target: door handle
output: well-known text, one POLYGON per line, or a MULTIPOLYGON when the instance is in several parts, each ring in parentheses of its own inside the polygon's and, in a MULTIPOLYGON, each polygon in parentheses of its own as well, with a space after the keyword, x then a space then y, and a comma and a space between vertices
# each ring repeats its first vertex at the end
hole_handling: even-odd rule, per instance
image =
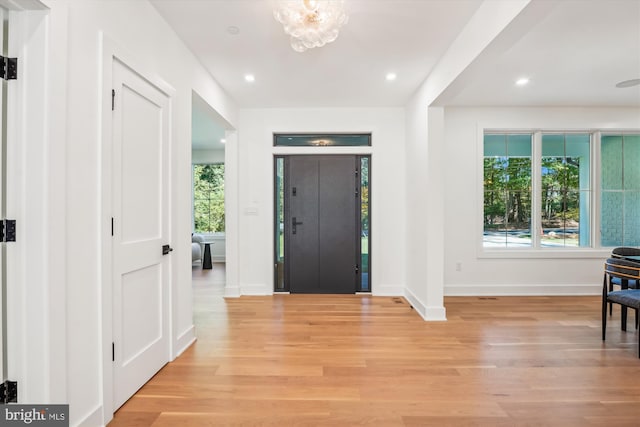
POLYGON ((172 250, 173 252, 173 248, 170 247, 170 245, 163 245, 162 250, 162 254, 165 255, 169 254, 172 250))
POLYGON ((301 225, 304 223, 302 222, 298 222, 296 221, 296 217, 293 217, 292 220, 292 234, 296 234, 297 232, 297 225, 301 225))

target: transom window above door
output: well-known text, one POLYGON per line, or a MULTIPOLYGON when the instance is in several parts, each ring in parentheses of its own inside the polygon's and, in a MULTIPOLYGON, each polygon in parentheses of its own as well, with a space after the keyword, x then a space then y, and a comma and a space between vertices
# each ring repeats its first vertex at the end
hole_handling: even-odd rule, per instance
POLYGON ((371 133, 355 134, 331 134, 309 133, 279 133, 274 135, 274 146, 299 147, 325 147, 348 146, 371 146, 371 133))

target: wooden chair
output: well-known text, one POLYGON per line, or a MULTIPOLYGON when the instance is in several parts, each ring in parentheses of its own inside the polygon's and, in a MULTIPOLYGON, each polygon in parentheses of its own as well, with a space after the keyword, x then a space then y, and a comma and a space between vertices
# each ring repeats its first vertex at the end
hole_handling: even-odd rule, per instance
MULTIPOLYGON (((626 259, 635 262, 640 262, 640 248, 630 247, 617 247, 612 250, 611 258, 615 258, 626 259)), ((613 287, 616 285, 621 287, 621 289, 633 288, 640 289, 640 283, 636 280, 630 280, 626 278, 623 279, 615 277, 609 278, 609 291, 613 291, 613 287)), ((612 304, 609 304, 609 314, 612 315, 612 304)))
MULTIPOLYGON (((606 336, 607 308, 607 304, 621 304, 621 329, 626 332, 627 316, 627 308, 631 308, 635 310, 635 325, 638 326, 638 313, 640 309, 640 289, 635 289, 623 288, 619 290, 611 290, 611 284, 613 279, 619 279, 621 283, 627 283, 631 280, 637 281, 640 280, 640 263, 618 258, 608 258, 604 265, 604 274, 602 294, 602 338, 604 342, 606 336)), ((638 353, 640 358, 640 332, 639 339, 638 353)))

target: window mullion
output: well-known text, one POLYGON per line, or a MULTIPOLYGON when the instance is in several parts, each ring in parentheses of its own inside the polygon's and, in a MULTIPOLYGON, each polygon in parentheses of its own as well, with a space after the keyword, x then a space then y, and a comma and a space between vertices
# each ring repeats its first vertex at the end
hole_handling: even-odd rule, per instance
POLYGON ((601 131, 596 131, 592 133, 591 150, 591 169, 593 172, 591 175, 591 218, 593 219, 591 223, 591 241, 592 247, 599 248, 601 247, 601 217, 602 181, 601 176, 602 172, 601 165, 601 131))
POLYGON ((531 228, 532 248, 540 248, 541 234, 542 227, 541 222, 541 210, 542 198, 541 194, 542 184, 541 172, 542 162, 542 134, 539 130, 533 133, 532 150, 532 175, 531 190, 532 194, 531 213, 531 228))

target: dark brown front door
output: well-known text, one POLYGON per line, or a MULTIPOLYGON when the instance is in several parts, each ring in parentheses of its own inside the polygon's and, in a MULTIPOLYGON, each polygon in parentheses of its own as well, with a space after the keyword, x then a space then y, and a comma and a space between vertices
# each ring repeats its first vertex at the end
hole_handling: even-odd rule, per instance
POLYGON ((285 254, 290 293, 355 293, 358 278, 357 269, 357 242, 359 225, 357 163, 357 156, 288 156, 285 163, 286 203, 287 208, 285 214, 287 249, 285 254))

